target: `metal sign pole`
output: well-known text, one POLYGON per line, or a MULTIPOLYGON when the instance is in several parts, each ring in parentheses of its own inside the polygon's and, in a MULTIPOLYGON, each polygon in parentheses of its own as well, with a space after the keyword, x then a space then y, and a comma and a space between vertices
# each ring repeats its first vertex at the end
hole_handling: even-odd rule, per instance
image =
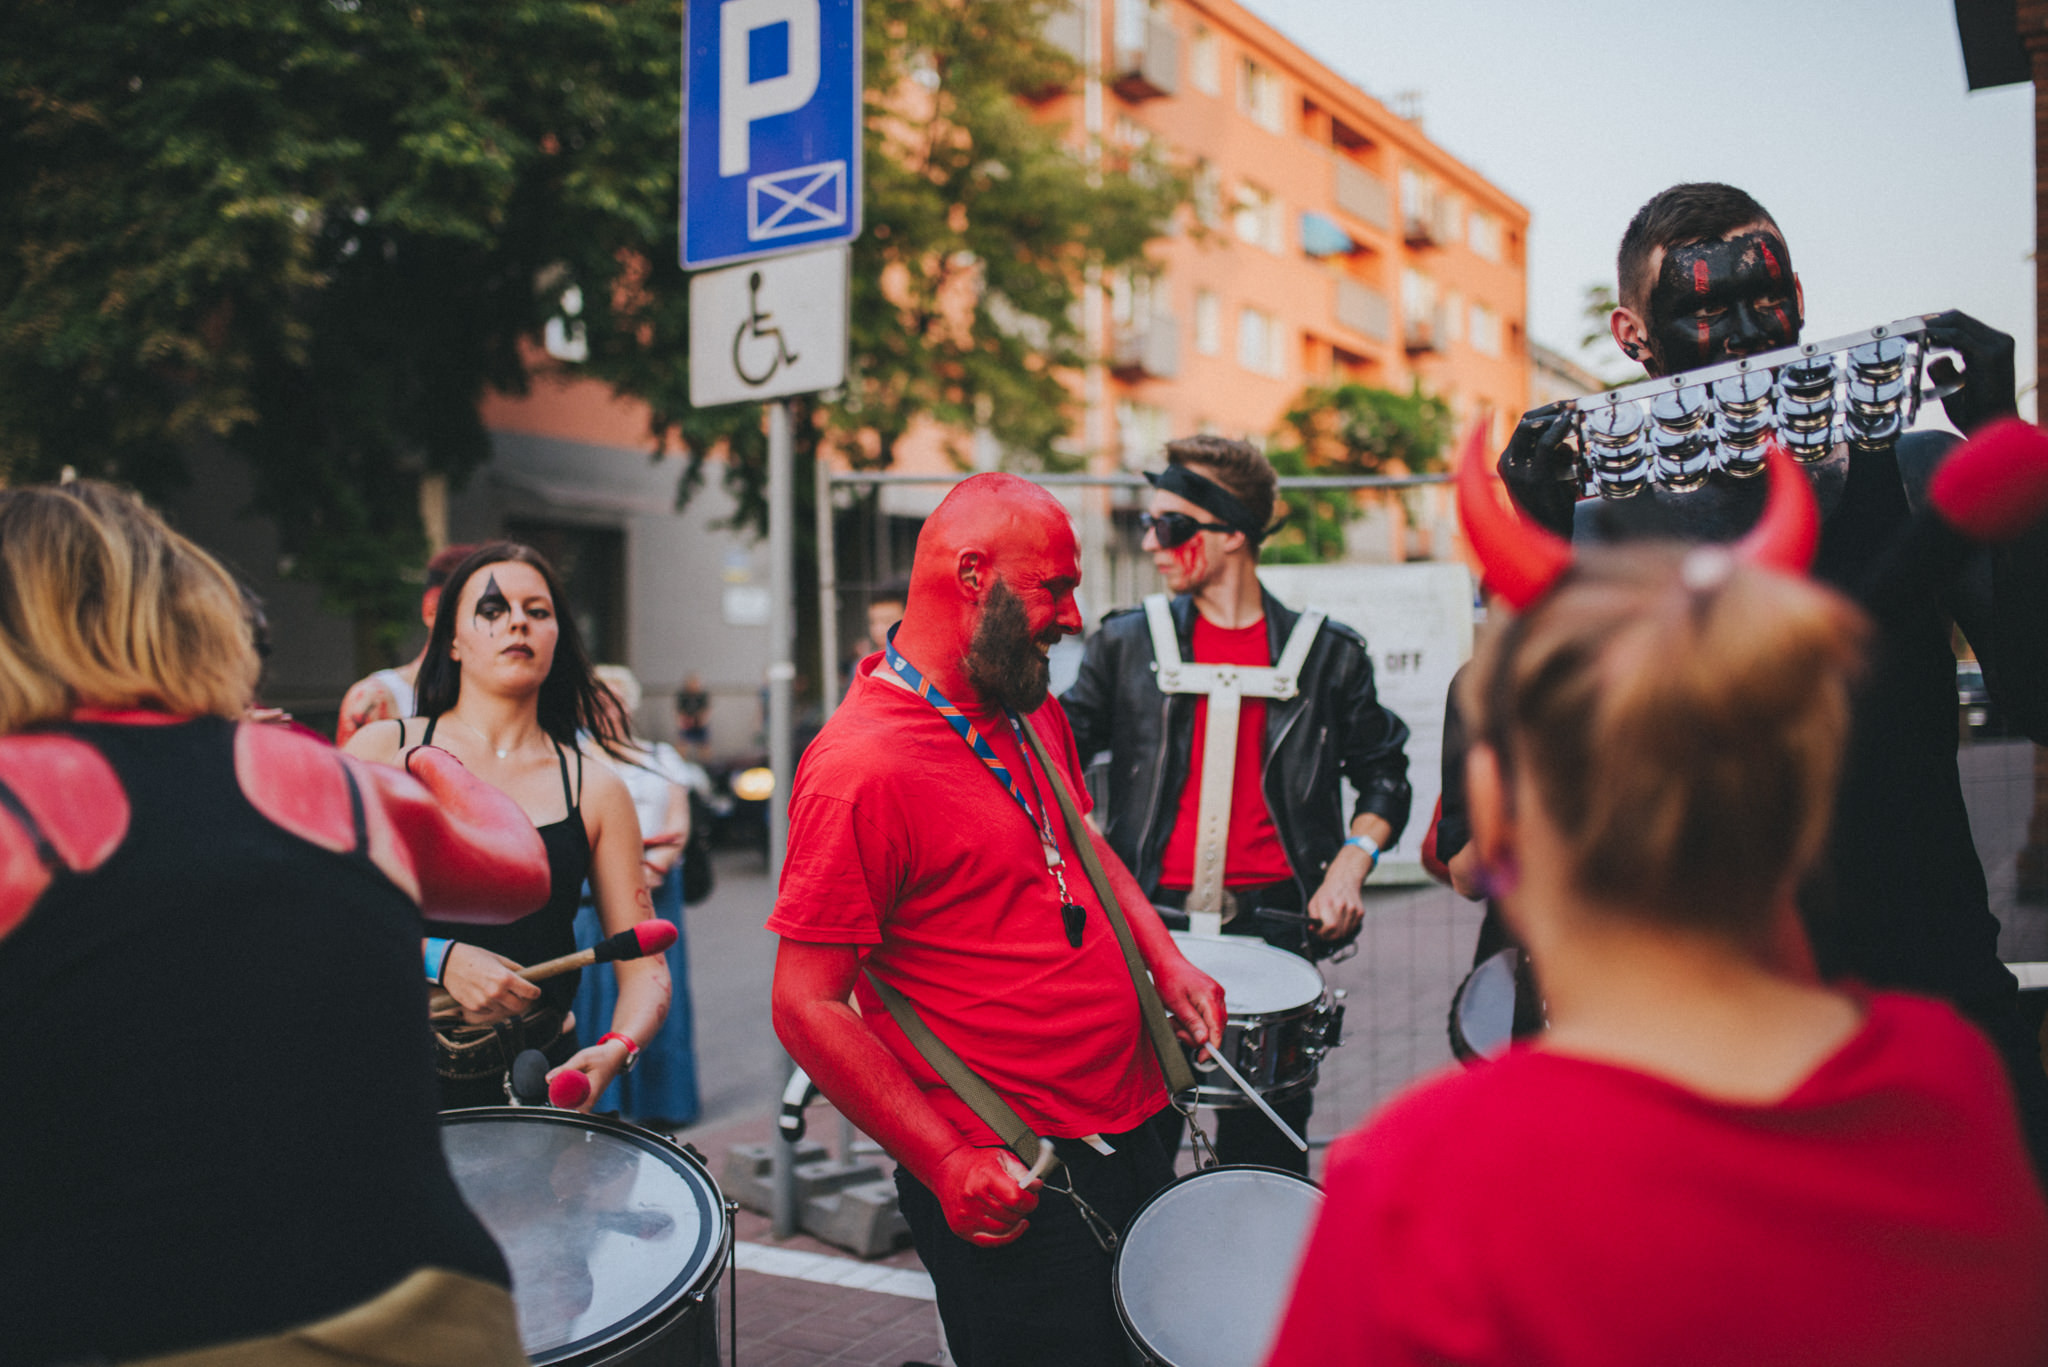
MULTIPOLYGON (((775 781, 768 812, 768 865, 771 885, 778 886, 787 846, 789 793, 793 768, 791 724, 792 685, 796 671, 792 660, 793 578, 793 455, 789 404, 781 401, 768 404, 768 494, 771 603, 767 722, 770 766, 775 781)), ((771 1219, 774 1238, 786 1239, 796 1232, 798 1216, 793 1146, 779 1135, 771 1146, 771 1219)))
POLYGON ((836 547, 834 533, 833 479, 829 461, 821 457, 815 463, 815 521, 819 584, 819 661, 821 685, 821 720, 830 720, 841 694, 838 677, 839 653, 837 609, 836 547))

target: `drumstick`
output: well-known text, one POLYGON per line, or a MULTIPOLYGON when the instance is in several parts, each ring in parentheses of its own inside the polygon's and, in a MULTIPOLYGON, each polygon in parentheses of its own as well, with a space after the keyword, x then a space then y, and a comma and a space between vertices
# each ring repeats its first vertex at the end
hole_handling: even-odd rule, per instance
POLYGON ((1305 1154, 1309 1148, 1307 1142, 1289 1126, 1267 1102, 1227 1060, 1220 1051, 1211 1044, 1204 1046, 1210 1058, 1225 1072, 1227 1076, 1280 1131, 1288 1140, 1305 1154))
MULTIPOLYGON (((657 917, 642 921, 586 949, 519 969, 517 976, 529 982, 546 980, 593 964, 661 955, 677 942, 679 931, 673 923, 657 917)), ((442 1014, 458 1006, 454 998, 444 990, 438 989, 430 995, 430 1014, 442 1014)))
POLYGON ((558 1108, 574 1110, 580 1108, 589 1097, 592 1089, 588 1076, 582 1072, 572 1069, 557 1074, 548 1084, 548 1097, 550 1104, 558 1108))

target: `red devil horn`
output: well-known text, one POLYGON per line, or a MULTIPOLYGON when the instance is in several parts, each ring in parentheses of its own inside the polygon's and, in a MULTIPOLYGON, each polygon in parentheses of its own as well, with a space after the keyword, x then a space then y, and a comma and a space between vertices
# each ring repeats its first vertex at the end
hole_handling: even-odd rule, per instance
POLYGON ((1487 424, 1483 419, 1474 423, 1459 459, 1457 474, 1457 503, 1466 538, 1480 562, 1486 583, 1518 612, 1540 597, 1572 562, 1571 544, 1511 509, 1495 493, 1490 456, 1485 439, 1487 424))
POLYGON ((1775 436, 1769 440, 1765 463, 1770 486, 1765 507, 1755 526, 1734 545, 1735 554, 1747 563, 1801 576, 1809 570, 1819 541, 1819 510, 1807 476, 1775 436))

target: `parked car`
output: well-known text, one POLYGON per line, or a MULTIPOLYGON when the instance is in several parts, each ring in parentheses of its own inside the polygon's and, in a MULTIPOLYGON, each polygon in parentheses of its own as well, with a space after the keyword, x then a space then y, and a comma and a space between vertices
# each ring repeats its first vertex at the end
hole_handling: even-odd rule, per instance
POLYGON ((1957 664, 1957 678, 1959 721, 1962 735, 1971 739, 2003 737, 2006 733, 2004 722, 1986 687, 1981 665, 1974 660, 1959 660, 1957 664))

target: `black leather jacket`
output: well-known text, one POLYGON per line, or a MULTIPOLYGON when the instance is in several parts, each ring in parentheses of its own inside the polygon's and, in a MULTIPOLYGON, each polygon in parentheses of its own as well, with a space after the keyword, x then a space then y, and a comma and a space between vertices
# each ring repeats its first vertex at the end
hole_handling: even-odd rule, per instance
MULTIPOLYGON (((1404 748, 1409 730, 1376 697, 1373 668, 1363 638, 1348 626, 1326 620, 1309 651, 1295 699, 1267 701, 1263 792, 1305 905, 1349 831, 1342 808, 1339 777, 1349 778, 1359 795, 1354 812, 1380 815, 1399 837, 1412 803, 1404 748)), ((1109 749, 1108 800, 1097 818, 1110 844, 1149 895, 1157 890, 1162 852, 1172 829, 1190 766, 1196 696, 1160 693, 1147 619, 1141 608, 1110 613, 1086 647, 1078 679, 1061 698, 1083 760, 1109 749)), ((1299 615, 1263 593, 1271 659, 1277 660, 1299 615)), ((1193 596, 1181 595, 1170 604, 1183 661, 1192 661, 1193 596)))

